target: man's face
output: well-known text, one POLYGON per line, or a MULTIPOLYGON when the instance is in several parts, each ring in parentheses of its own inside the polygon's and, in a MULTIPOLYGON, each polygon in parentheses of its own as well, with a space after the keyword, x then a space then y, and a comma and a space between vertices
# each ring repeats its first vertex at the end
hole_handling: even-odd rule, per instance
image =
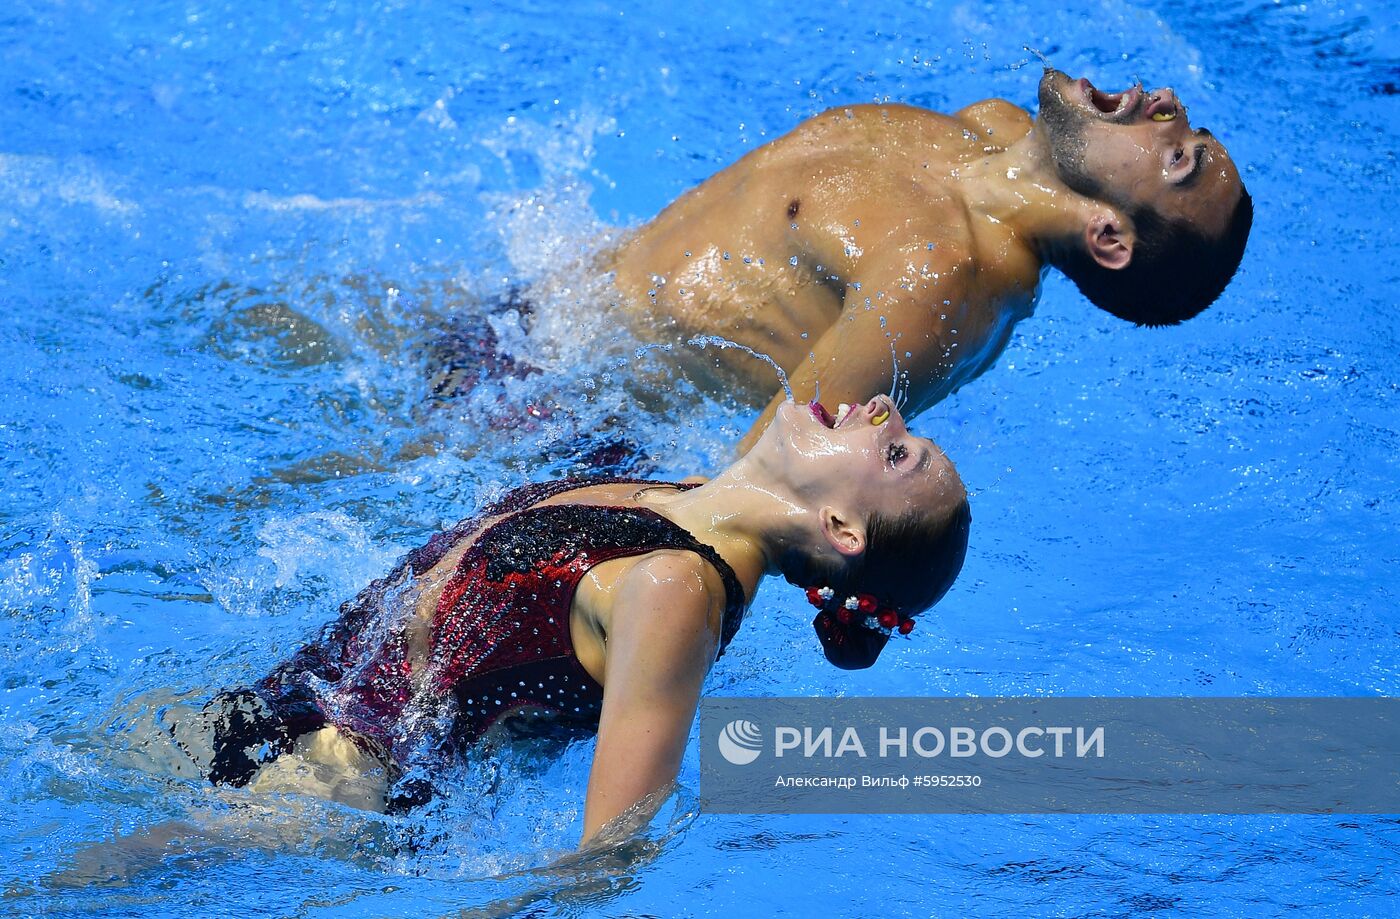
POLYGON ((1072 190, 1124 209, 1149 206, 1165 219, 1185 219, 1211 237, 1221 233, 1243 190, 1239 174, 1223 145, 1204 129, 1191 130, 1185 108, 1170 89, 1147 91, 1138 86, 1116 94, 1100 92, 1085 79, 1072 80, 1062 72, 1047 68, 1040 85, 1038 122, 1048 139, 1050 153, 1061 178, 1072 190))

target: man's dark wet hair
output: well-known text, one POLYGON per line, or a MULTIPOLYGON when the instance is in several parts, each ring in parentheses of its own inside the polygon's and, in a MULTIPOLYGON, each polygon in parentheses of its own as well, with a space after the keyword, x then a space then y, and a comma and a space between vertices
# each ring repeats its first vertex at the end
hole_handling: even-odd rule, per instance
POLYGON ((1253 220, 1252 198, 1242 186, 1241 195, 1221 236, 1210 238, 1188 221, 1164 218, 1148 206, 1126 212, 1136 232, 1131 260, 1125 268, 1114 270, 1099 265, 1082 247, 1073 247, 1057 261, 1057 267, 1076 284, 1083 295, 1097 306, 1118 317, 1147 327, 1178 324, 1200 313, 1218 298, 1234 275, 1242 259, 1253 220))
MULTIPOLYGON (((829 607, 837 606, 848 597, 866 593, 897 609, 903 616, 915 616, 936 604, 948 592, 964 565, 972 517, 966 497, 945 517, 936 520, 915 510, 897 517, 872 516, 866 527, 866 550, 858 557, 841 564, 791 558, 782 567, 788 580, 801 587, 828 586, 834 595, 829 607)), ((840 624, 831 608, 819 612, 813 623, 827 659, 841 669, 862 669, 871 666, 888 640, 888 635, 856 623, 840 624)))

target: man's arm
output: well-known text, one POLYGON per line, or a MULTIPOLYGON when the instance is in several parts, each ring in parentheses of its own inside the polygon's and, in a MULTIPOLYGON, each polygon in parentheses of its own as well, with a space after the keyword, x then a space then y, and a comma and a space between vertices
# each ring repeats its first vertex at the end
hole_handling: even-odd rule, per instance
MULTIPOLYGON (((815 343, 810 356, 800 367, 788 369, 795 399, 800 403, 815 398, 819 386, 822 403, 832 410, 841 402, 862 402, 878 392, 891 392, 897 360, 899 372, 907 377, 911 415, 946 397, 945 388, 961 349, 951 347, 958 337, 947 332, 956 326, 955 316, 965 313, 968 266, 949 252, 930 251, 923 244, 868 256, 847 284, 842 313, 815 343)), ((778 392, 741 442, 737 453, 746 453, 770 422, 786 394, 778 392)))
POLYGON ((613 606, 611 632, 607 641, 603 704, 585 806, 583 844, 587 844, 600 829, 649 794, 675 780, 694 718, 703 681, 718 649, 724 590, 718 575, 704 560, 689 552, 661 552, 642 560, 625 576, 613 606))

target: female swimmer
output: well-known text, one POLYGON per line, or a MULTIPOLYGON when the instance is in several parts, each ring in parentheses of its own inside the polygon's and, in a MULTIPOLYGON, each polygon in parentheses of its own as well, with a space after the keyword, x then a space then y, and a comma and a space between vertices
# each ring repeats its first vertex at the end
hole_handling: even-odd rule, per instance
POLYGON ((870 666, 893 632, 909 633, 915 615, 941 599, 962 567, 971 520, 965 490, 952 464, 932 441, 911 436, 891 399, 879 396, 831 416, 822 406, 786 403, 751 452, 714 479, 699 485, 606 479, 530 484, 434 538, 348 603, 321 635, 251 688, 219 695, 200 716, 209 751, 201 764, 212 782, 261 790, 298 790, 378 811, 412 806, 431 791, 421 777, 499 724, 519 731, 550 723, 596 728, 598 737, 585 802, 584 843, 643 798, 675 781, 706 673, 734 635, 763 575, 777 574, 802 587, 820 611, 813 623, 828 660, 845 669, 870 666))

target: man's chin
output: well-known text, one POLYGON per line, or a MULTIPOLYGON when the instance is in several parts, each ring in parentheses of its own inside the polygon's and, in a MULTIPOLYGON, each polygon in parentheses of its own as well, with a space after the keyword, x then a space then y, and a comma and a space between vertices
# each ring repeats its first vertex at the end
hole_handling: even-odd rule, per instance
POLYGON ((1040 91, 1044 92, 1048 88, 1056 88, 1061 90, 1073 81, 1068 74, 1054 67, 1046 66, 1043 71, 1042 76, 1039 82, 1040 91))
POLYGON ((1067 91, 1074 81, 1063 71, 1047 66, 1044 71, 1038 85, 1038 99, 1041 109, 1045 108, 1047 104, 1063 106, 1068 105, 1067 91))

